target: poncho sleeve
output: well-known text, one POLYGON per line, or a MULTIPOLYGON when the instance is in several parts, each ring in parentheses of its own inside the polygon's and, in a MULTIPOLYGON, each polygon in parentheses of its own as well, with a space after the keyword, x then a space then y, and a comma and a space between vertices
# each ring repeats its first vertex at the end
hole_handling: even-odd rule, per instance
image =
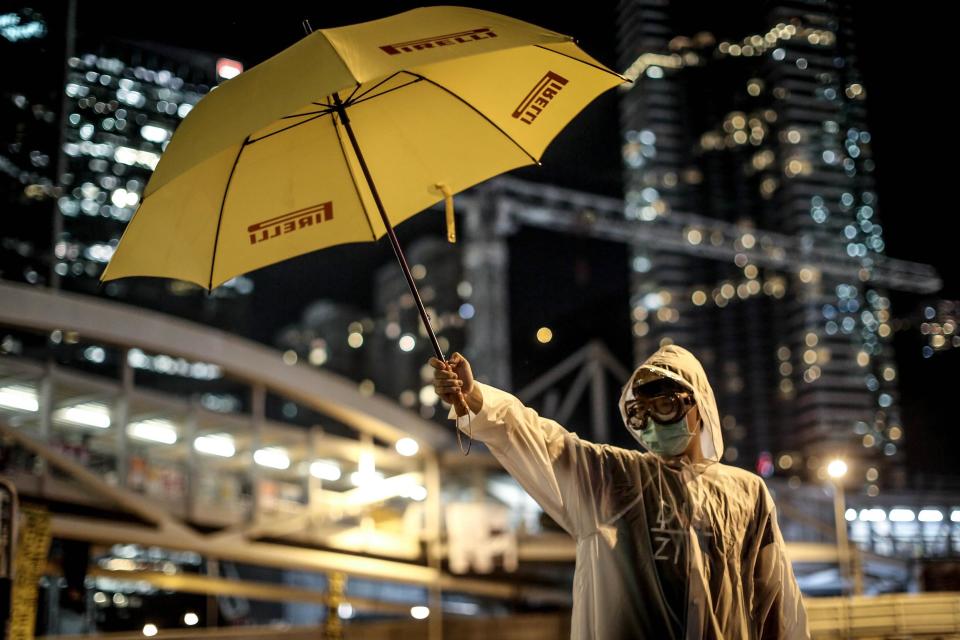
POLYGON ((599 522, 597 510, 598 498, 603 491, 606 477, 604 448, 583 440, 553 420, 541 416, 511 394, 477 381, 484 399, 480 412, 458 417, 452 406, 447 417, 456 420, 460 430, 485 444, 505 469, 538 503, 548 515, 574 537, 586 536, 597 529, 599 522))

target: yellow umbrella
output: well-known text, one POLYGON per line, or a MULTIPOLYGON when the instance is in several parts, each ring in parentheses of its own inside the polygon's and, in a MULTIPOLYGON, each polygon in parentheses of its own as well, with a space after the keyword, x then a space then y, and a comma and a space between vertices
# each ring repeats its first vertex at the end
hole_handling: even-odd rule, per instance
POLYGON ((444 359, 392 227, 445 198, 449 241, 455 241, 451 195, 495 175, 537 161, 557 133, 598 94, 627 81, 582 52, 570 37, 491 12, 459 7, 428 7, 365 23, 313 32, 284 51, 216 88, 199 102, 177 130, 160 161, 101 281, 131 276, 160 276, 193 282, 209 290, 238 275, 312 251, 344 243, 373 242, 388 234, 439 359, 444 359))

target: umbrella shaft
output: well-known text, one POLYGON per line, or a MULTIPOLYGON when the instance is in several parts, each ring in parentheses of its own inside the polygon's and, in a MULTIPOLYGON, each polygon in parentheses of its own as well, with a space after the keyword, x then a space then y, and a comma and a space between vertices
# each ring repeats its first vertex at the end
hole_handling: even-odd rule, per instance
POLYGON ((364 158, 354 133, 345 107, 337 94, 333 94, 337 113, 346 131, 365 178, 376 204, 396 256, 406 279, 419 311, 422 321, 434 348, 436 356, 441 361, 446 362, 420 296, 401 248, 392 226, 387 216, 382 202, 364 158))

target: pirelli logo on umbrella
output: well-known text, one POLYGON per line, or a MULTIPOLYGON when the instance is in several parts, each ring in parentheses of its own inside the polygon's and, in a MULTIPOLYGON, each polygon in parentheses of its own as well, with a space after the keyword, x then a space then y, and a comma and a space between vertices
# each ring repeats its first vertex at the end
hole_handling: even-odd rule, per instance
POLYGON ((488 26, 472 30, 420 39, 416 40, 380 46, 380 49, 390 55, 396 55, 440 47, 473 42, 498 37, 488 26))
POLYGON ((324 202, 324 203, 285 214, 250 225, 247 229, 251 246, 252 245, 267 241, 285 234, 293 233, 302 229, 313 226, 322 222, 332 220, 333 216, 333 202, 324 202))
POLYGON ((532 124, 558 93, 568 84, 568 80, 554 72, 548 71, 521 102, 511 115, 525 124, 532 124))

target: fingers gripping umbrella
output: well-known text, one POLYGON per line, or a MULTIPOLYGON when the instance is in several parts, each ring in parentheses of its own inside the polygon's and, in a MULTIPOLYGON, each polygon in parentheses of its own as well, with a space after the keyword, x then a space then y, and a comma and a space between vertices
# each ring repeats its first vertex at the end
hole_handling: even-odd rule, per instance
POLYGON ((190 281, 209 290, 238 275, 306 253, 339 244, 376 241, 388 235, 439 360, 445 360, 392 227, 445 199, 448 241, 455 242, 451 195, 505 171, 536 162, 559 131, 597 95, 626 81, 581 51, 570 37, 495 13, 459 7, 428 7, 365 23, 315 31, 279 54, 217 87, 201 100, 176 131, 149 182, 142 201, 100 280, 105 281, 130 276, 160 276, 190 281))

